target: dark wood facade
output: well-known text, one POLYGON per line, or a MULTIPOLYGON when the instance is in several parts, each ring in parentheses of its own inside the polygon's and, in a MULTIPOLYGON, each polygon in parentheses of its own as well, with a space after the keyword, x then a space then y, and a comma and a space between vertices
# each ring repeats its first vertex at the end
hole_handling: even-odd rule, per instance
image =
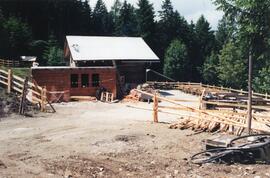
POLYGON ((130 84, 141 84, 145 82, 145 76, 146 64, 142 62, 131 62, 121 61, 117 61, 117 68, 119 72, 120 76, 122 76, 124 79, 125 83, 130 84))

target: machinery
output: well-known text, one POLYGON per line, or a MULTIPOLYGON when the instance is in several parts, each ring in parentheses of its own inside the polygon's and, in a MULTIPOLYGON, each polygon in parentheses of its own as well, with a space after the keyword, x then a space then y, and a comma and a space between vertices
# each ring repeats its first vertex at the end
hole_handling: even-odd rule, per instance
POLYGON ((270 164, 270 134, 259 134, 257 135, 251 135, 234 138, 207 140, 205 142, 206 146, 206 150, 202 152, 196 154, 191 157, 191 161, 196 164, 213 163, 220 163, 231 164, 235 163, 246 164, 270 164))

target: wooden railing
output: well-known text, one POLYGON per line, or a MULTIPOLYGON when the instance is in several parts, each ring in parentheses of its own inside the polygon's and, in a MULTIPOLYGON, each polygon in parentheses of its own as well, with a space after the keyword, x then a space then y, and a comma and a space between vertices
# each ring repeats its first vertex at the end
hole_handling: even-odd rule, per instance
POLYGON ((26 99, 32 103, 35 104, 39 104, 40 106, 41 111, 45 111, 47 103, 48 104, 50 104, 47 99, 47 93, 46 88, 41 87, 37 85, 37 84, 33 79, 32 81, 27 79, 24 79, 15 75, 12 74, 12 70, 10 68, 8 71, 2 70, 0 68, 0 84, 7 88, 7 93, 12 93, 10 92, 14 91, 22 95, 23 97, 25 94, 26 99))
MULTIPOLYGON (((153 111, 153 120, 155 123, 159 123, 158 116, 158 112, 162 113, 178 115, 182 117, 179 121, 179 123, 173 124, 169 128, 177 128, 184 129, 191 128, 196 131, 207 131, 216 133, 219 132, 228 132, 232 134, 238 135, 240 136, 244 131, 248 127, 246 123, 247 118, 247 114, 243 111, 219 110, 208 110, 200 108, 190 106, 174 100, 170 98, 163 97, 156 94, 148 93, 148 92, 135 89, 136 92, 141 93, 150 97, 152 97, 153 101, 153 109, 149 111, 153 111), (159 102, 160 101, 169 103, 168 104, 161 106, 159 102), (167 112, 167 110, 171 110, 178 111, 173 113, 167 112), (171 105, 167 105, 170 103, 171 105), (184 112, 177 112, 182 111, 184 112)), ((255 131, 264 132, 270 132, 269 126, 270 122, 270 116, 262 113, 253 113, 252 129, 255 131)), ((149 110, 146 108, 132 107, 138 109, 149 110)))
POLYGON ((20 66, 20 62, 19 61, 11 60, 0 59, 0 66, 9 67, 19 67, 20 66))

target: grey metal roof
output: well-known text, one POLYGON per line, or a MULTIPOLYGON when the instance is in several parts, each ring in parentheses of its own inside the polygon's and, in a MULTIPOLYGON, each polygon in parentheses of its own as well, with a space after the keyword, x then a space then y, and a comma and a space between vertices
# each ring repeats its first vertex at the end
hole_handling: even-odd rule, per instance
POLYGON ((87 36, 67 36, 66 38, 72 57, 74 61, 87 60, 121 60, 144 61, 159 61, 159 58, 157 56, 145 42, 142 38, 136 37, 109 37, 87 36))

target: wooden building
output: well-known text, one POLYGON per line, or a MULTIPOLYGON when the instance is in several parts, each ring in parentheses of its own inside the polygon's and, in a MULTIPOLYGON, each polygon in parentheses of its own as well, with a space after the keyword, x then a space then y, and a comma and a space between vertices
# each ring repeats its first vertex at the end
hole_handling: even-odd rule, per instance
POLYGON ((49 97, 51 101, 69 101, 71 96, 95 96, 98 88, 102 87, 117 96, 120 84, 123 88, 127 88, 130 86, 142 83, 145 81, 145 69, 151 65, 151 63, 159 62, 159 59, 145 42, 142 38, 128 37, 102 37, 80 36, 67 36, 64 48, 64 57, 66 62, 66 66, 60 67, 32 67, 32 75, 36 82, 41 86, 45 86, 49 92, 49 97), (61 93, 61 100, 59 97, 61 93))

